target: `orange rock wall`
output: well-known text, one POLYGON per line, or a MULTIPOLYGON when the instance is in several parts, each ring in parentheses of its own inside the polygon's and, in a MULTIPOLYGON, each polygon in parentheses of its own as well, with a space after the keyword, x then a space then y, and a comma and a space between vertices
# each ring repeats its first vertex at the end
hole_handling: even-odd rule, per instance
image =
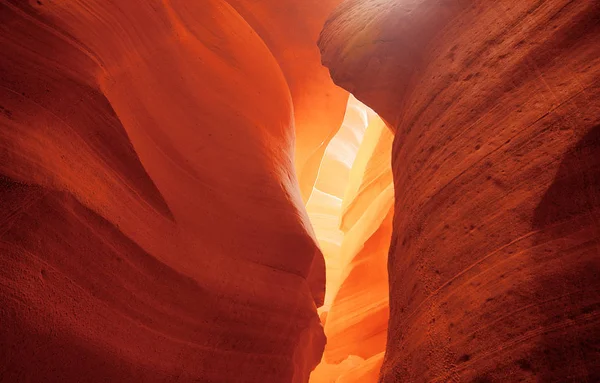
POLYGON ((321 65, 320 54, 316 42, 326 18, 342 0, 264 1, 228 0, 227 2, 238 11, 263 40, 277 61, 288 83, 294 106, 295 131, 296 135, 294 155, 295 166, 303 199, 308 202, 326 147, 341 126, 348 97, 348 92, 334 84, 327 69, 321 65))
MULTIPOLYGON (((387 260, 392 230, 393 196, 392 171, 390 162, 393 134, 380 118, 370 111, 369 123, 349 173, 349 177, 341 203, 340 215, 337 223, 343 239, 338 254, 339 274, 331 272, 331 262, 327 262, 327 294, 333 294, 333 302, 328 305, 328 295, 321 316, 324 320, 327 342, 322 360, 310 377, 310 383, 351 382, 363 383, 376 382, 386 346, 387 326, 389 315, 387 260)), ((326 259, 329 255, 323 246, 326 259)), ((318 235, 319 226, 315 226, 318 235)))
POLYGON ((596 0, 494 1, 385 0, 263 1, 231 0, 99 0, 35 1, 1 0, 0 15, 0 381, 121 382, 195 381, 218 382, 424 382, 600 381, 600 368, 600 4, 596 0), (320 169, 333 174, 339 167, 325 152, 341 124, 349 91, 374 110, 388 123, 369 124, 353 165, 343 173, 348 182, 343 195, 335 182, 322 180, 315 186, 334 189, 340 216, 336 291, 320 319, 316 309, 324 303, 325 264, 306 210, 320 169))
MULTIPOLYGON (((277 60, 286 53, 271 47, 244 17, 227 1, 44 1, 4 1, 0 3, 0 175, 0 245, 3 251, 0 260, 0 381, 119 381, 304 382, 321 357, 325 338, 316 310, 324 295, 324 263, 305 212, 294 167, 294 111, 296 99, 317 94, 328 100, 328 112, 305 113, 301 124, 332 125, 322 131, 338 129, 347 92, 335 89, 324 68, 317 72, 318 52, 315 43, 320 26, 312 23, 303 27, 310 35, 294 37, 294 47, 311 47, 307 66, 277 60), (305 80, 311 84, 306 90, 300 86, 305 80)), ((263 5, 272 10, 253 7, 250 11, 276 15, 279 2, 263 5)), ((309 140, 312 133, 307 129, 296 134, 309 140)), ((280 24, 293 31, 293 19, 280 24)))
POLYGON ((346 0, 332 14, 319 40, 324 63, 329 67, 334 80, 372 108, 395 128, 392 159, 395 193, 393 231, 388 263, 390 286, 390 318, 385 356, 380 382, 430 382, 596 381, 600 380, 600 231, 600 4, 596 1, 432 1, 346 0))

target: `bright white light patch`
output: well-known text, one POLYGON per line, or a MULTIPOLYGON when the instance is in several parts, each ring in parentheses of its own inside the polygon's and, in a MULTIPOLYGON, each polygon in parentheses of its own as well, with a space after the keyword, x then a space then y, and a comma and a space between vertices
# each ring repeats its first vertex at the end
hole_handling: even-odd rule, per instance
POLYGON ((327 270, 327 285, 324 305, 319 311, 328 311, 338 289, 343 267, 343 260, 340 252, 344 236, 344 232, 340 230, 340 221, 342 213, 342 201, 349 183, 350 172, 355 160, 369 123, 377 116, 372 110, 350 95, 344 120, 338 132, 330 142, 325 151, 319 170, 313 191, 306 205, 307 210, 319 244, 324 256, 327 270))

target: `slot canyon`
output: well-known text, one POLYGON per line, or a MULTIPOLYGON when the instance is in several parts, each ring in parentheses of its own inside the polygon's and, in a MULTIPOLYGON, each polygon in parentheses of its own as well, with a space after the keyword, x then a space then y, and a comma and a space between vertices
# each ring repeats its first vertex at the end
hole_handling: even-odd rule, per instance
POLYGON ((600 0, 0 0, 0 382, 207 382, 211 383, 600 382, 600 0))

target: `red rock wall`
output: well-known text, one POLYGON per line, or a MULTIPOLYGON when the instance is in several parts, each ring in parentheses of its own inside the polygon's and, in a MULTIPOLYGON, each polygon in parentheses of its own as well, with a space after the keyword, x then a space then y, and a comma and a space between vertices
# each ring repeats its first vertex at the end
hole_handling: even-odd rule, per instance
POLYGON ((329 67, 334 80, 379 113, 396 131, 392 154, 395 194, 393 232, 388 264, 390 283, 390 319, 386 354, 380 377, 380 382, 511 382, 515 381, 574 382, 600 381, 600 132, 600 3, 594 0, 502 1, 432 1, 346 0, 331 16, 319 40, 324 63, 329 67))
MULTIPOLYGON (((325 339, 316 311, 324 296, 324 265, 303 206, 294 168, 294 107, 287 75, 271 50, 247 21, 226 1, 43 1, 4 1, 0 3, 0 242, 0 381, 72 381, 151 382, 155 381, 254 382, 304 382, 321 357, 325 339)), ((329 104, 330 120, 342 119, 345 91, 337 91, 342 105, 329 104)), ((320 27, 310 25, 311 35, 315 40, 320 27)), ((312 78, 308 68, 302 76, 312 78)))
POLYGON ((229 1, 3 0, 0 9, 0 381, 115 381, 305 382, 325 351, 322 379, 364 383, 373 381, 381 363, 381 382, 599 381, 600 355, 600 4, 595 0, 452 1, 347 0, 333 10, 338 1, 272 2, 229 1), (324 300, 324 263, 304 209, 327 143, 341 123, 347 92, 334 87, 321 65, 314 42, 328 13, 329 19, 319 41, 323 59, 336 83, 376 110, 394 130, 392 168, 395 197, 393 224, 386 218, 389 175, 375 154, 355 192, 345 203, 341 226, 350 258, 340 293, 324 323, 332 338, 326 349, 316 309, 324 300), (390 319, 386 343, 382 336, 387 315, 382 256, 391 236, 389 257, 390 319), (364 218, 373 206, 380 221, 364 218), (376 310, 367 309, 374 296, 376 310))
POLYGON ((327 17, 342 0, 309 0, 265 1, 227 0, 252 27, 267 45, 279 64, 288 84, 293 101, 296 138, 294 156, 295 169, 297 174, 303 199, 307 201, 312 190, 326 147, 341 126, 348 97, 348 92, 334 84, 327 69, 321 65, 320 54, 316 41, 327 17))

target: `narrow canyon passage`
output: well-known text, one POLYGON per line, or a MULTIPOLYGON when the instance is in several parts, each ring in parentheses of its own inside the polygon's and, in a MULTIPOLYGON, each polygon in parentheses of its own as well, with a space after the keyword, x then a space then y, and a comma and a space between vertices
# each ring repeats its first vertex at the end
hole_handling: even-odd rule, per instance
POLYGON ((306 207, 326 263, 326 291, 324 305, 318 309, 327 339, 323 358, 311 376, 310 382, 353 381, 375 381, 383 358, 389 310, 386 264, 391 235, 391 218, 393 207, 393 190, 390 158, 393 134, 378 115, 351 95, 349 99, 344 120, 340 129, 328 145, 319 169, 314 188, 306 207))
POLYGON ((207 382, 211 383, 600 382, 600 3, 596 0, 461 0, 0 0, 0 382, 207 382))

